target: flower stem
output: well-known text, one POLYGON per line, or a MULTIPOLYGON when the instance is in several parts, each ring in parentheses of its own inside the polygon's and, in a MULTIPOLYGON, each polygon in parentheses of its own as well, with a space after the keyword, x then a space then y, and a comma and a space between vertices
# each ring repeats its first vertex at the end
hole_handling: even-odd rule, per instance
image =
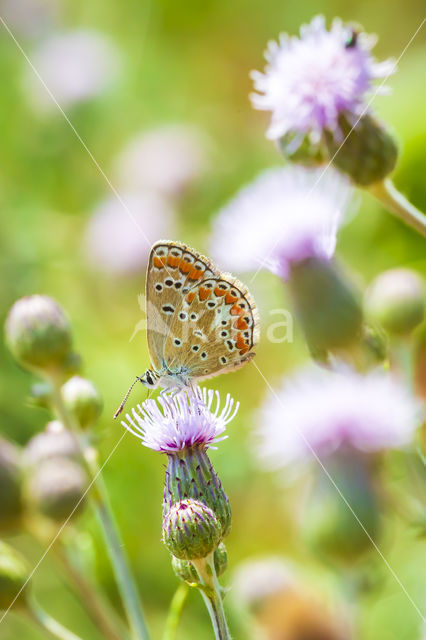
POLYGON ((231 640, 231 636, 227 624, 219 585, 214 565, 213 552, 203 559, 191 560, 198 574, 201 586, 199 588, 210 616, 216 640, 231 640))
POLYGON ((163 640, 176 640, 176 635, 184 604, 188 595, 189 587, 186 583, 181 583, 176 590, 171 602, 167 618, 165 631, 163 636, 163 640))
POLYGON ((426 216, 405 198, 396 188, 389 178, 383 181, 373 184, 369 189, 372 194, 392 213, 421 234, 426 237, 426 216))
POLYGON ((43 630, 43 632, 48 634, 48 636, 57 640, 81 640, 81 638, 63 626, 43 610, 33 598, 29 598, 25 610, 25 612, 33 622, 43 630))
POLYGON ((136 640, 150 640, 144 615, 133 576, 130 570, 128 559, 124 551, 124 546, 109 500, 108 494, 102 478, 97 460, 96 453, 81 433, 79 427, 64 405, 60 386, 55 378, 52 378, 52 405, 63 425, 75 434, 86 469, 93 483, 91 496, 100 525, 123 603, 127 618, 133 635, 136 640))

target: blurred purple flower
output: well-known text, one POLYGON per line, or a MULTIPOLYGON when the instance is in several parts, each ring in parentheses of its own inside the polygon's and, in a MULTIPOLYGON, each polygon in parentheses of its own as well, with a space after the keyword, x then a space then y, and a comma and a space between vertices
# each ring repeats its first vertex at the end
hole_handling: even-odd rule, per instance
POLYGON ((132 411, 132 415, 126 414, 126 420, 121 423, 126 429, 141 440, 143 445, 157 451, 172 454, 198 445, 206 448, 214 448, 214 444, 226 438, 223 434, 227 425, 235 416, 239 408, 239 403, 234 401, 227 393, 224 407, 220 411, 220 395, 218 391, 197 388, 195 394, 185 390, 178 393, 163 393, 156 399, 149 399, 132 411))
MULTIPOLYGON (((366 106, 366 98, 373 88, 375 79, 386 77, 394 71, 394 63, 390 60, 378 64, 370 53, 377 39, 367 34, 353 32, 350 25, 344 25, 338 18, 333 21, 330 31, 326 30, 324 16, 316 16, 310 24, 301 26, 300 38, 284 34, 280 35, 279 44, 271 41, 265 54, 268 64, 264 74, 257 71, 252 72, 255 89, 259 92, 250 97, 255 108, 272 112, 271 123, 266 136, 271 139, 278 139, 288 133, 311 134, 318 140, 324 128, 335 132, 338 127, 338 116, 343 112, 359 116, 366 106)), ((382 86, 377 91, 384 93, 382 86)))
POLYGON ((121 275, 137 273, 146 266, 152 243, 162 237, 174 237, 174 211, 164 199, 157 195, 136 193, 128 193, 121 196, 131 215, 124 208, 117 198, 113 196, 98 206, 88 224, 85 236, 85 251, 89 261, 100 271, 121 275))
MULTIPOLYGON (((66 108, 80 102, 88 100, 103 93, 111 84, 117 75, 119 65, 118 54, 112 43, 106 36, 95 31, 87 30, 76 30, 63 33, 58 33, 45 40, 34 53, 31 57, 34 66, 49 89, 62 108, 66 108)), ((26 85, 35 106, 43 110, 56 109, 55 105, 45 88, 30 68, 26 78, 26 85)))
POLYGON ((242 188, 232 200, 220 212, 214 224, 211 248, 212 255, 224 269, 239 271, 254 269, 262 265, 286 279, 292 262, 298 262, 310 257, 329 259, 334 253, 338 228, 342 221, 352 192, 348 180, 329 166, 326 172, 321 168, 309 168, 293 165, 282 168, 275 168, 264 171, 250 184, 242 188))
POLYGON ((177 196, 200 177, 205 170, 207 165, 205 143, 202 134, 194 127, 187 125, 165 125, 142 133, 130 141, 117 160, 117 171, 120 182, 124 187, 132 189, 147 188, 171 196, 177 196))
POLYGON ((57 23, 63 4, 62 0, 0 0, 0 14, 10 29, 20 35, 28 37, 38 37, 57 23))
POLYGON ((388 374, 381 371, 373 371, 363 375, 347 369, 333 371, 317 368, 309 368, 283 384, 281 388, 267 399, 260 413, 258 430, 259 442, 258 456, 266 461, 267 465, 276 468, 312 457, 312 450, 320 457, 329 455, 339 449, 353 449, 365 452, 373 452, 389 448, 397 448, 409 443, 421 421, 419 405, 406 389, 388 374))

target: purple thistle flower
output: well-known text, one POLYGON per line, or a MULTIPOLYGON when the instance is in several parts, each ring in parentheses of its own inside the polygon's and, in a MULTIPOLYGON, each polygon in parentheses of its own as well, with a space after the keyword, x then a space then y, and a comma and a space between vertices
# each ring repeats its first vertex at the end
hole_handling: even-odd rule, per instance
POLYGON ((259 455, 272 467, 279 468, 291 463, 312 457, 312 451, 321 458, 337 451, 350 449, 368 453, 406 445, 412 440, 415 429, 420 425, 420 409, 417 402, 404 387, 387 373, 376 370, 363 375, 348 369, 342 369, 333 371, 317 368, 309 368, 295 376, 292 380, 286 380, 280 389, 266 400, 260 414, 258 433, 260 444, 259 455))
POLYGON ((178 393, 163 393, 156 399, 149 399, 132 411, 132 415, 126 414, 127 422, 122 420, 122 425, 130 432, 141 440, 143 445, 157 451, 169 454, 178 453, 186 449, 200 447, 204 449, 213 448, 216 443, 228 437, 224 433, 226 426, 235 416, 239 408, 239 402, 235 402, 227 393, 224 407, 220 411, 220 395, 218 391, 197 388, 195 393, 185 390, 178 393))
POLYGON ((223 268, 238 271, 255 269, 262 265, 279 274, 285 281, 288 277, 291 264, 313 257, 328 260, 334 255, 338 228, 342 224, 352 191, 346 178, 330 167, 325 174, 323 169, 290 165, 284 168, 275 168, 264 171, 251 183, 240 190, 231 202, 220 211, 214 226, 211 253, 223 268))
MULTIPOLYGON (((332 23, 330 31, 326 29, 324 16, 316 16, 310 24, 301 26, 300 38, 283 34, 279 37, 279 44, 271 41, 265 54, 268 64, 264 74, 254 70, 251 75, 257 92, 251 96, 253 107, 272 112, 271 123, 267 133, 269 139, 278 139, 289 133, 300 134, 300 143, 306 133, 318 141, 324 129, 337 131, 339 114, 345 112, 357 117, 365 110, 366 98, 374 86, 374 80, 388 76, 394 71, 394 62, 390 60, 380 63, 376 62, 370 52, 377 39, 364 33, 354 34, 351 27, 336 19, 332 23)), ((384 93, 384 88, 380 87, 377 92, 384 93)))

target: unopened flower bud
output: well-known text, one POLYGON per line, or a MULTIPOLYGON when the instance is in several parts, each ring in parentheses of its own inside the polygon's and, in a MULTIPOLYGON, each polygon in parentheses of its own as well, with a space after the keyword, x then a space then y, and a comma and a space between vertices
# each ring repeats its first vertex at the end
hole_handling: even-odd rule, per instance
POLYGON ((69 322, 64 312, 57 302, 48 296, 40 295, 34 295, 18 300, 12 307, 7 318, 5 327, 7 343, 13 355, 20 364, 26 368, 40 370, 51 373, 60 370, 71 348, 72 337, 69 322))
MULTIPOLYGON (((175 575, 182 580, 190 584, 199 584, 199 576, 194 566, 190 560, 184 560, 172 556, 172 565, 175 575)), ((224 543, 220 543, 213 555, 216 574, 218 578, 227 570, 227 552, 224 543)))
POLYGON ((78 463, 67 458, 61 458, 57 457, 44 461, 30 473, 27 482, 27 498, 30 506, 48 518, 60 522, 64 521, 70 516, 74 517, 80 511, 84 504, 84 498, 88 485, 88 480, 85 472, 78 463))
POLYGON ((200 447, 192 447, 175 453, 168 456, 168 465, 166 473, 163 506, 163 518, 167 515, 170 508, 183 497, 201 501, 212 509, 221 526, 221 539, 227 536, 231 527, 231 510, 228 498, 204 448, 200 447))
POLYGON ((289 282, 296 311, 306 337, 307 342, 311 349, 315 351, 342 349, 349 347, 359 339, 362 325, 362 312, 358 297, 352 286, 338 269, 336 265, 332 262, 315 258, 310 258, 292 266, 289 282))
POLYGON ((22 497, 22 486, 21 455, 19 449, 11 443, 0 437, 0 531, 6 531, 14 528, 19 525, 23 508, 22 497))
POLYGON ((52 399, 52 388, 50 383, 46 382, 35 383, 31 388, 30 393, 28 400, 31 405, 47 409, 50 408, 52 399))
POLYGON ((29 583, 30 570, 24 558, 15 550, 4 542, 0 541, 0 610, 7 610, 11 607, 21 607, 24 605, 29 583))
POLYGON ((84 428, 91 426, 97 420, 101 413, 103 405, 100 395, 93 383, 79 376, 74 376, 67 381, 62 387, 62 391, 64 402, 67 408, 73 415, 81 427, 84 428))
POLYGON ((278 146, 280 151, 286 160, 296 163, 302 164, 306 166, 316 166, 327 163, 328 158, 328 150, 322 138, 316 137, 312 134, 303 134, 300 132, 291 132, 280 138, 278 142, 278 146))
POLYGON ((184 499, 173 505, 164 519, 163 524, 163 540, 172 555, 180 559, 189 560, 204 558, 216 549, 221 539, 221 527, 213 511, 200 501, 189 499, 184 499))
POLYGON ((325 466, 344 497, 343 499, 323 470, 319 468, 317 479, 306 505, 302 525, 302 529, 306 540, 316 552, 334 560, 351 562, 371 548, 371 542, 364 528, 375 541, 379 533, 380 521, 379 511, 370 473, 362 454, 353 451, 345 455, 338 452, 325 462, 325 466), (355 518, 354 512, 364 526, 361 527, 355 518), (346 501, 350 504, 351 510, 347 506, 346 501))
POLYGON ((415 272, 409 269, 400 268, 386 271, 380 274, 371 284, 365 296, 365 311, 378 322, 391 334, 400 336, 409 335, 425 318, 425 288, 423 279, 415 272))
POLYGON ((325 131, 325 139, 328 147, 330 158, 335 166, 344 173, 348 174, 357 185, 366 187, 383 180, 394 168, 397 160, 398 150, 395 142, 384 126, 369 114, 363 115, 356 123, 355 116, 349 117, 342 113, 339 117, 339 126, 342 133, 342 139, 338 138, 329 131, 325 131))
POLYGON ((81 456, 79 447, 75 434, 65 428, 60 421, 55 420, 47 424, 45 430, 34 436, 27 444, 24 451, 25 460, 28 466, 36 466, 48 459, 57 458, 64 458, 78 460, 81 456))

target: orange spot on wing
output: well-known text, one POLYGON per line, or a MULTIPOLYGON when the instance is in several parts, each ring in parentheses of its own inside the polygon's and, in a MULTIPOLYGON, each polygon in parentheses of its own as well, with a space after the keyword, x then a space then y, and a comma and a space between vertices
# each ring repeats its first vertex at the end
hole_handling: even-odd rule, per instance
POLYGON ((203 301, 207 299, 210 295, 211 294, 211 290, 204 287, 200 286, 199 293, 199 297, 201 301, 203 301))
POLYGON ((246 348, 246 343, 242 335, 241 334, 237 334, 236 345, 237 349, 242 350, 245 348, 246 348))
POLYGON ((249 348, 250 347, 246 346, 239 351, 240 355, 244 355, 248 350, 249 352, 249 348))
POLYGON ((249 326, 245 320, 243 318, 239 317, 234 323, 234 327, 240 330, 245 330, 249 328, 249 326))
POLYGON ((222 296, 226 294, 226 290, 224 290, 218 287, 217 286, 214 290, 214 294, 219 297, 220 296, 222 296))
POLYGON ((244 313, 244 310, 239 307, 238 305, 234 304, 230 311, 230 314, 233 315, 240 315, 244 313))
POLYGON ((238 298, 234 296, 233 297, 229 291, 226 295, 225 299, 225 303, 228 304, 232 304, 236 302, 237 302, 238 298))
POLYGON ((176 256, 169 255, 167 261, 167 263, 170 267, 175 268, 179 265, 180 259, 180 257, 176 256))
POLYGON ((182 259, 179 266, 181 273, 186 274, 191 270, 192 266, 192 264, 182 259))
POLYGON ((165 256, 159 257, 161 256, 154 256, 153 259, 154 266, 160 269, 164 267, 165 261, 166 260, 165 256))
POLYGON ((187 304, 191 304, 196 294, 194 291, 190 291, 186 296, 186 301, 189 303, 187 304))
POLYGON ((204 270, 201 270, 193 268, 189 274, 188 277, 190 280, 198 280, 201 276, 203 274, 204 270))

